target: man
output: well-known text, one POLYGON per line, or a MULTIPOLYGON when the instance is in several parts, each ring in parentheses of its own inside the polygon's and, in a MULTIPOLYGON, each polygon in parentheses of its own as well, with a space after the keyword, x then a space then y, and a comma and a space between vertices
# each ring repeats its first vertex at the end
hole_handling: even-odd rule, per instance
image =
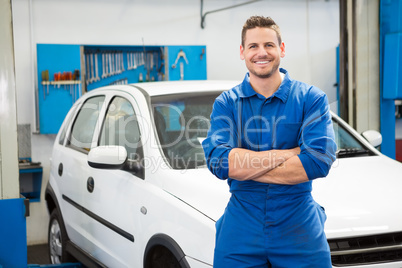
POLYGON ((330 251, 324 231, 325 211, 311 198, 312 180, 327 175, 334 160, 336 147, 327 97, 319 88, 291 79, 286 70, 279 68, 281 58, 285 57, 285 46, 281 39, 280 29, 271 18, 253 16, 246 21, 242 31, 242 43, 240 47, 240 58, 244 60, 249 72, 242 83, 230 90, 221 94, 214 103, 208 136, 203 143, 208 167, 219 179, 227 179, 232 195, 223 216, 216 223, 216 240, 214 260, 214 268, 227 267, 239 268, 244 267, 331 267, 330 251))

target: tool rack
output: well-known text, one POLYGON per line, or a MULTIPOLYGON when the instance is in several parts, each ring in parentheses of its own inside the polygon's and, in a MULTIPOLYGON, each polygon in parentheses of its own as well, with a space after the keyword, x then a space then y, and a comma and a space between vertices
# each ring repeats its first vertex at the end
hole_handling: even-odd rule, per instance
POLYGON ((165 48, 156 46, 138 47, 132 47, 86 46, 84 49, 84 57, 85 83, 84 88, 88 91, 106 85, 116 85, 140 82, 159 81, 167 80, 165 74, 167 72, 165 68, 165 48))
POLYGON ((207 80, 206 61, 206 46, 127 46, 93 45, 37 44, 37 75, 38 79, 37 106, 39 127, 38 131, 42 134, 56 134, 70 108, 79 97, 86 92, 102 86, 127 84, 141 82, 175 80, 207 80))

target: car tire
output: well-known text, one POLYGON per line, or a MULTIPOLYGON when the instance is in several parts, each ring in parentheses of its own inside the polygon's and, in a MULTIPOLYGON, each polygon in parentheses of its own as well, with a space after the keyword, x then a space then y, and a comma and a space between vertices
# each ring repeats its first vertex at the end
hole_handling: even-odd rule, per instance
POLYGON ((68 241, 68 237, 62 219, 57 210, 58 209, 54 209, 50 215, 49 225, 48 232, 48 246, 50 262, 53 264, 58 264, 66 262, 71 262, 75 261, 73 257, 68 253, 66 251, 66 246, 68 241))
POLYGON ((150 268, 181 268, 181 266, 179 262, 171 252, 165 247, 161 246, 157 246, 149 253, 145 267, 150 268))

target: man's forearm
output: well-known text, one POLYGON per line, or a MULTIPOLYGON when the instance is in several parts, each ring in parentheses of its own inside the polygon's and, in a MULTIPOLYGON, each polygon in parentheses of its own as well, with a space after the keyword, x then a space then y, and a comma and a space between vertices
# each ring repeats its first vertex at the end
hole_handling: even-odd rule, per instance
POLYGON ((307 182, 308 178, 304 168, 298 156, 293 156, 279 166, 265 173, 258 177, 253 179, 255 181, 264 183, 281 184, 292 185, 307 182))
POLYGON ((297 155, 300 151, 299 147, 291 149, 283 150, 255 151, 239 148, 232 149, 229 155, 229 176, 230 178, 242 181, 243 180, 251 180, 259 177, 271 170, 277 167, 292 157, 297 155))

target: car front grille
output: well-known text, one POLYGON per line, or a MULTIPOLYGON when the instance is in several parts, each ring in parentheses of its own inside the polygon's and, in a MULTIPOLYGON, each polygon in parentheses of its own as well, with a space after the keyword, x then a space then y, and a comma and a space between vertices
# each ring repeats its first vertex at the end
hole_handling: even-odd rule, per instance
POLYGON ((360 265, 378 263, 402 261, 402 232, 397 233, 393 233, 370 236, 348 238, 336 239, 332 239, 328 240, 331 252, 332 265, 337 266, 341 266, 360 265))

